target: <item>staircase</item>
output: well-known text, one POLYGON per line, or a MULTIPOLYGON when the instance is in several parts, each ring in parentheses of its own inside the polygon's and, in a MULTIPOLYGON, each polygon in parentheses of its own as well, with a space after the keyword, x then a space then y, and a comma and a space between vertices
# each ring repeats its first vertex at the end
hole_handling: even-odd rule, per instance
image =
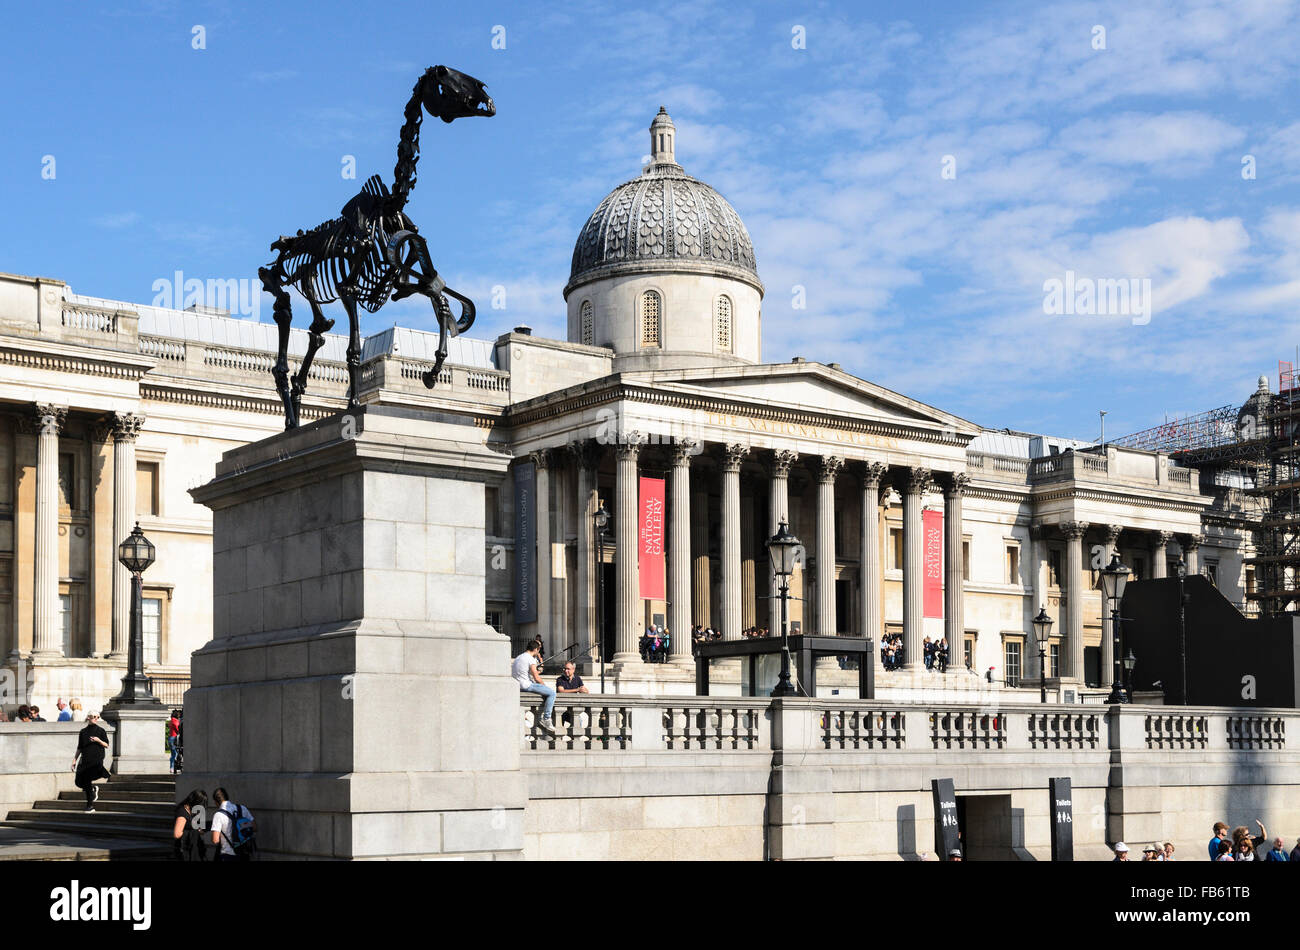
POLYGON ((172 816, 175 798, 175 776, 166 774, 113 775, 106 783, 99 784, 99 796, 94 813, 86 813, 84 794, 80 789, 60 793, 58 800, 37 801, 31 809, 10 811, 6 820, 0 822, 0 827, 65 836, 69 838, 91 838, 106 851, 109 858, 162 859, 170 857, 172 849, 172 816))

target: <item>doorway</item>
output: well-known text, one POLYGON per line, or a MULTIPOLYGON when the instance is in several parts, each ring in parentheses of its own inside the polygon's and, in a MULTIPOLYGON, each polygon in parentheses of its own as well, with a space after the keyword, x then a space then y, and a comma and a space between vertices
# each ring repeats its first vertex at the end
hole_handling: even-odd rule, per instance
POLYGON ((970 795, 957 797, 958 820, 964 860, 983 861, 1002 861, 1017 860, 1015 816, 1012 809, 1011 795, 970 795))

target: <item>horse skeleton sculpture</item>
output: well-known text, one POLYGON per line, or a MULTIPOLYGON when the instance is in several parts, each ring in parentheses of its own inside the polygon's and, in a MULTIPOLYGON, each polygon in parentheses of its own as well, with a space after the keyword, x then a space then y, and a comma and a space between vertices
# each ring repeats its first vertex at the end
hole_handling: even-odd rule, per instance
POLYGON ((339 300, 349 318, 349 341, 346 353, 349 381, 348 408, 357 408, 361 345, 357 305, 374 314, 388 301, 419 294, 431 299, 441 329, 433 368, 422 376, 425 385, 431 389, 447 355, 448 338, 468 330, 475 318, 473 301, 449 288, 433 268, 426 242, 403 210, 416 181, 422 109, 448 123, 460 117, 495 115, 495 105, 480 81, 445 66, 435 66, 419 77, 405 110, 391 192, 377 174, 343 207, 340 216, 294 236, 282 236, 270 246, 278 257, 258 272, 263 286, 274 298, 273 316, 278 328, 278 354, 272 373, 286 412, 286 430, 298 427, 300 406, 314 356, 335 322, 325 317, 320 306, 339 300), (307 301, 313 315, 306 352, 296 373, 290 378, 287 353, 292 317, 288 287, 295 286, 307 301), (460 317, 453 317, 448 296, 460 301, 460 317))

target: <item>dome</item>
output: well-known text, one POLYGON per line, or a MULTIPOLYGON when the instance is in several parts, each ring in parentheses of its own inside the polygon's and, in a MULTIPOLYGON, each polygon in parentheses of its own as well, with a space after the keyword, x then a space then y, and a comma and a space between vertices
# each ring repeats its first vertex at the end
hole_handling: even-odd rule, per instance
POLYGON ((617 187, 603 200, 581 230, 573 252, 571 274, 564 296, 581 284, 611 276, 662 272, 695 273, 731 277, 749 284, 762 293, 750 236, 735 209, 714 188, 688 175, 674 160, 675 128, 662 106, 650 128, 652 143, 651 162, 640 176, 617 187))

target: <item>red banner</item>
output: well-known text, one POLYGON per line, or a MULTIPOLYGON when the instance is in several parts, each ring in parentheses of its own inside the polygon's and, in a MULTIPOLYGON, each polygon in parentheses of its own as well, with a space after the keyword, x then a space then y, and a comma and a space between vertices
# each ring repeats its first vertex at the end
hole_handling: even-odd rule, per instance
POLYGON ((656 478, 640 477, 639 482, 639 551, 640 598, 660 601, 666 599, 665 586, 664 528, 665 516, 665 480, 656 478))
POLYGON ((943 524, 944 516, 942 510, 925 510, 923 514, 923 536, 924 540, 923 555, 923 618, 943 618, 944 599, 943 594, 943 524))

